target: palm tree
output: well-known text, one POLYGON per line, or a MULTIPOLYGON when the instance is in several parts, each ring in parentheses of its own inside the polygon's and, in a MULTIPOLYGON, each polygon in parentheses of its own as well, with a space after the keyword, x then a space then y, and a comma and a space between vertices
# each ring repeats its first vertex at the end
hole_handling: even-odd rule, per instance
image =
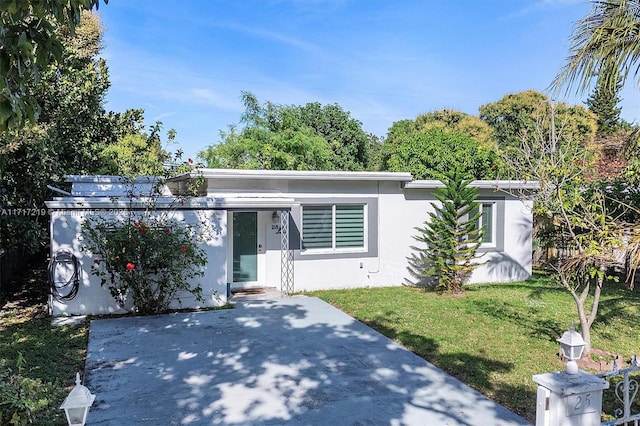
POLYGON ((590 88, 592 78, 597 77, 605 87, 613 93, 621 77, 623 82, 631 73, 634 77, 640 77, 640 0, 593 0, 594 6, 586 17, 576 23, 573 33, 567 62, 550 86, 553 91, 557 92, 564 86, 568 92, 573 85, 577 83, 577 92, 584 92, 590 88))

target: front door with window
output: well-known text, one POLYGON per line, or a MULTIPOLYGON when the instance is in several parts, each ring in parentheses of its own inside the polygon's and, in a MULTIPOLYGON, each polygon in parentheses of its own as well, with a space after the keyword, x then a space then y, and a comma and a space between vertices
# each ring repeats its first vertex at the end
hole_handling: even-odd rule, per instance
POLYGON ((263 262, 262 255, 263 253, 261 240, 259 237, 260 226, 258 212, 233 212, 232 227, 232 259, 233 287, 237 288, 260 287, 262 279, 260 271, 263 262))

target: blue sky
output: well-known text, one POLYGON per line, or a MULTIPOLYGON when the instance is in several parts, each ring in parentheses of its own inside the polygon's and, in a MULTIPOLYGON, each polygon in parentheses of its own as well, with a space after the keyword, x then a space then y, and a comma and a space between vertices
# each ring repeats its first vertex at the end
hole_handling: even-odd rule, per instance
MULTIPOLYGON (((413 118, 422 113, 448 108, 478 115, 478 106, 499 100, 506 94, 530 89, 544 91, 564 62, 574 22, 585 16, 592 5, 586 0, 163 0, 112 0, 99 10, 105 30, 103 57, 107 60, 112 85, 107 98, 107 108, 116 111, 143 107, 148 124, 161 120, 166 130, 172 127, 186 156, 195 158, 198 152, 219 141, 219 131, 239 122, 243 109, 240 99, 241 91, 251 91, 262 101, 298 106, 308 102, 337 103, 363 124, 364 130, 382 137, 394 121, 413 118)), ((622 116, 630 121, 640 122, 640 89, 631 81, 623 91, 622 116)), ((571 103, 582 103, 588 95, 564 99, 571 103)))

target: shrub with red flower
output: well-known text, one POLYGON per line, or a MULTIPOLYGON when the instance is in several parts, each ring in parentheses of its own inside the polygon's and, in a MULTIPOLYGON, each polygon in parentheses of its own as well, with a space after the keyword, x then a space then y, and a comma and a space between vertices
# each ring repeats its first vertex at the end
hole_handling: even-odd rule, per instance
POLYGON ((102 285, 108 287, 111 294, 122 309, 130 309, 140 314, 154 314, 166 312, 174 300, 178 300, 181 293, 188 292, 192 294, 200 301, 204 301, 201 287, 192 285, 193 279, 202 276, 207 259, 203 249, 198 242, 198 236, 191 227, 175 220, 170 219, 169 215, 148 210, 136 221, 132 217, 116 219, 111 216, 107 217, 93 216, 83 223, 84 248, 91 253, 95 259, 91 267, 92 273, 100 277, 102 285))

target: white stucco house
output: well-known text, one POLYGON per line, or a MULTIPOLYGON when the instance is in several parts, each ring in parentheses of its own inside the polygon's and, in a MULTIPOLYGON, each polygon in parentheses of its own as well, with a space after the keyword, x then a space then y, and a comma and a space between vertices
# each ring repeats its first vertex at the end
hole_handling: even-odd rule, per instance
MULTIPOLYGON (((207 253, 208 263, 199 281, 207 298, 204 304, 184 297, 182 307, 213 306, 226 303, 228 289, 275 287, 285 292, 324 289, 404 285, 416 282, 408 269, 417 226, 421 226, 437 201, 433 195, 440 182, 415 180, 408 173, 236 170, 201 169, 171 179, 159 204, 171 202, 172 191, 200 176, 205 179, 199 194, 173 212, 181 219, 196 226, 204 222, 213 223, 217 232, 202 243, 207 253)), ((77 294, 69 300, 50 299, 53 315, 102 314, 121 312, 106 288, 101 287, 99 279, 91 274, 91 254, 82 251, 81 223, 92 215, 124 214, 130 206, 125 195, 129 189, 122 178, 111 176, 68 176, 73 188, 70 193, 47 202, 51 215, 51 255, 70 252, 77 260, 77 294)), ((470 282, 507 282, 528 279, 531 275, 532 251, 532 203, 527 198, 513 194, 525 194, 537 187, 536 183, 519 181, 476 181, 471 184, 479 189, 486 232, 481 248, 483 265, 474 271, 470 282)), ((69 281, 64 268, 54 270, 54 281, 69 281)), ((144 191, 147 180, 141 178, 134 184, 134 191, 144 191)))

